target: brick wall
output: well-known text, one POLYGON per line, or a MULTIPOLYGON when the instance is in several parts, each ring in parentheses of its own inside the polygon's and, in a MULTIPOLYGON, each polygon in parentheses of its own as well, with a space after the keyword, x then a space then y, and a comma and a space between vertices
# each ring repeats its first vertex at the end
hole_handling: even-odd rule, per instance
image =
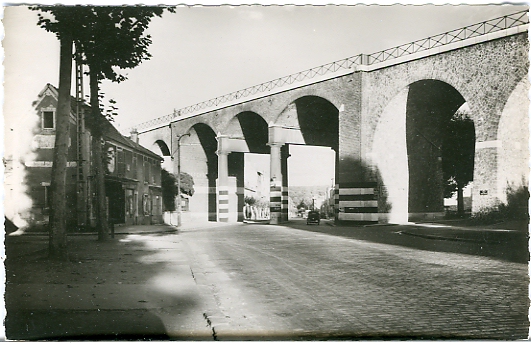
POLYGON ((506 192, 508 187, 517 189, 522 186, 527 186, 529 182, 529 98, 529 83, 525 77, 518 85, 509 98, 500 119, 498 130, 498 139, 499 143, 498 152, 499 159, 498 178, 498 193, 501 202, 507 202, 507 197, 506 192))
MULTIPOLYGON (((393 159, 381 160, 387 146, 374 140, 405 143, 397 137, 405 132, 391 131, 396 138, 385 138, 385 133, 393 128, 394 112, 398 111, 398 124, 403 120, 403 108, 407 106, 407 93, 411 84, 424 80, 436 80, 446 83, 458 92, 467 103, 476 127, 476 149, 473 200, 474 209, 495 205, 500 199, 498 155, 502 152, 512 157, 525 153, 521 150, 500 151, 498 146, 489 145, 500 137, 505 141, 512 129, 504 129, 498 133, 500 118, 510 96, 518 83, 528 74, 528 51, 527 32, 513 35, 402 63, 367 72, 360 71, 238 104, 229 106, 190 117, 179 117, 172 124, 174 145, 176 136, 185 133, 199 123, 209 126, 214 133, 241 135, 241 129, 235 119, 236 115, 248 111, 258 114, 268 123, 288 126, 296 124, 294 116, 294 102, 304 96, 316 96, 327 100, 339 110, 339 160, 336 172, 339 196, 344 194, 342 184, 349 186, 367 183, 364 190, 378 182, 371 197, 378 199, 378 212, 387 212, 392 198, 394 203, 405 201, 402 194, 407 185, 403 182, 394 181, 388 185, 382 184, 392 171, 393 159), (489 190, 487 194, 480 197, 480 191, 489 190), (376 130, 382 121, 388 123, 376 130), (380 160, 373 157, 380 154, 380 160)), ((168 125, 159 129, 140 134, 141 142, 148 146, 156 140, 163 140, 169 144, 171 135, 168 125)), ((205 159, 198 151, 194 151, 197 156, 186 156, 188 171, 193 174, 198 173, 198 182, 204 175, 205 159)), ((403 162, 405 156, 403 146, 391 149, 401 157, 397 162, 403 162)), ((408 171, 401 163, 400 174, 405 175, 408 171)), ((436 159, 432 157, 431 164, 438 164, 436 159)), ((205 190, 214 186, 200 186, 205 190)), ((436 207, 427 211, 439 211, 436 207)), ((206 208, 203 201, 202 212, 206 208)), ((408 177, 402 176, 401 181, 408 177)))
MULTIPOLYGON (((405 63, 365 73, 363 78, 362 121, 363 130, 362 149, 364 160, 369 160, 378 146, 382 149, 374 140, 377 126, 381 122, 382 114, 391 109, 387 108, 398 98, 404 99, 400 94, 407 91, 409 85, 420 80, 432 79, 442 81, 450 85, 461 94, 467 103, 476 128, 476 149, 473 196, 473 211, 495 205, 504 196, 499 194, 498 179, 498 150, 488 146, 499 145, 490 142, 498 139, 498 125, 501 115, 509 97, 519 82, 528 74, 528 51, 527 32, 479 44, 405 63)), ((527 113, 527 105, 520 103, 520 109, 527 113)), ((390 187, 395 190, 399 187, 390 187)))

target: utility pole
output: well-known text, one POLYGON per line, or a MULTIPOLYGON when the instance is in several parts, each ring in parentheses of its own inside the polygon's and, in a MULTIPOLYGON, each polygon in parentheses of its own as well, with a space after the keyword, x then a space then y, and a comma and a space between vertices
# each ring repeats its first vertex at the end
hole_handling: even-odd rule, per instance
MULTIPOLYGON (((190 136, 190 133, 186 133, 177 137, 177 191, 178 196, 177 201, 177 226, 180 227, 181 225, 182 203, 181 196, 181 183, 180 152, 180 142, 182 138, 186 136, 190 136)), ((172 158, 173 160, 173 155, 172 158)))
POLYGON ((83 74, 83 65, 81 61, 81 54, 79 50, 79 43, 76 42, 76 57, 75 55, 76 67, 76 137, 77 145, 76 149, 77 159, 76 175, 77 179, 77 224, 79 229, 83 229, 87 225, 88 213, 88 189, 87 178, 89 171, 89 163, 87 160, 88 154, 86 151, 88 148, 86 143, 84 107, 83 74))

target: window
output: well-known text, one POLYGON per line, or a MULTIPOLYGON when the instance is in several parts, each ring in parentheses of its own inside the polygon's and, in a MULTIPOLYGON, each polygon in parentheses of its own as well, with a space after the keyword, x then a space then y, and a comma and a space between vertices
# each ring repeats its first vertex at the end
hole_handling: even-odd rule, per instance
POLYGON ((145 216, 149 216, 151 212, 151 208, 152 208, 150 196, 148 194, 144 194, 143 197, 143 212, 145 216))
POLYGON ((136 179, 137 177, 138 179, 138 172, 139 168, 137 162, 137 157, 136 153, 132 153, 132 168, 133 174, 132 172, 132 177, 136 179))
POLYGON ((133 200, 133 207, 132 214, 134 217, 138 216, 138 192, 136 191, 134 191, 133 200))
POLYGON ((143 165, 144 171, 144 182, 149 183, 151 179, 150 180, 150 176, 151 166, 149 161, 145 156, 144 158, 144 167, 143 165))
POLYGON ((42 211, 44 215, 49 214, 50 206, 50 183, 46 182, 42 182, 41 185, 43 187, 42 191, 43 193, 43 197, 41 205, 42 205, 42 211))
POLYGON ((131 170, 131 166, 133 158, 132 159, 133 155, 132 152, 127 150, 124 150, 125 160, 125 168, 126 172, 130 172, 131 170))
POLYGON ((44 208, 49 208, 50 206, 50 202, 49 198, 50 194, 50 186, 46 186, 45 184, 44 189, 44 208))
POLYGON ((182 197, 181 200, 181 211, 185 212, 189 211, 189 199, 185 197, 182 197))
POLYGON ((129 217, 133 217, 134 215, 134 201, 133 197, 134 191, 133 189, 126 189, 126 215, 129 217))
POLYGON ((125 176, 126 165, 125 162, 125 156, 124 152, 122 148, 117 148, 117 172, 119 176, 125 176))
POLYGON ((55 128, 54 123, 55 125, 54 116, 54 111, 43 111, 42 114, 42 128, 45 129, 53 129, 55 128))

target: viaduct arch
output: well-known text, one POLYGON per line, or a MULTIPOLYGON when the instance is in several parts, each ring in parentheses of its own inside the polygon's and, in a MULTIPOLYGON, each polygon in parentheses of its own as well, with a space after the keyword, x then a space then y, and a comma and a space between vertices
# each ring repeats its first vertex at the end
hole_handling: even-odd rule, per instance
POLYGON ((160 139, 174 147, 176 137, 189 131, 195 134, 183 139, 183 169, 202 176, 215 176, 218 182, 206 178, 207 194, 216 196, 217 207, 212 207, 213 197, 207 197, 209 218, 220 221, 237 220, 239 216, 225 210, 223 204, 239 206, 238 195, 234 201, 228 195, 229 177, 239 177, 238 155, 248 152, 270 154, 272 223, 285 221, 284 210, 288 184, 284 160, 289 154, 289 145, 302 144, 332 147, 336 152, 335 206, 337 219, 348 221, 406 221, 412 217, 434 217, 441 214, 440 162, 437 153, 431 150, 439 146, 441 138, 435 129, 444 124, 465 102, 474 125, 475 143, 472 198, 473 212, 493 207, 506 200, 506 186, 516 183, 520 186, 527 183, 527 125, 528 99, 528 57, 527 22, 513 26, 484 36, 463 39, 458 42, 393 59, 371 62, 377 53, 346 61, 350 63, 343 72, 334 70, 327 75, 244 98, 172 118, 164 125, 145 130, 140 135, 142 142, 151 144, 160 139), (194 140, 201 145, 194 151, 194 140), (425 138, 418 135, 419 131, 425 133, 425 138), (198 160, 197 167, 190 163, 198 160))

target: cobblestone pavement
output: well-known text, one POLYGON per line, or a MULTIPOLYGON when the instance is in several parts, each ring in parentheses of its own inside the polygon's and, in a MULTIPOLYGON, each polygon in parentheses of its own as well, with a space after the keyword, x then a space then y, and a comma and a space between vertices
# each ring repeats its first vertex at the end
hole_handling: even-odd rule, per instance
POLYGON ((212 229, 199 229, 183 231, 180 235, 197 283, 205 293, 214 296, 218 308, 207 313, 217 339, 240 339, 254 336, 269 339, 397 339, 527 339, 529 326, 528 265, 465 254, 423 250, 390 244, 377 243, 280 226, 240 224, 212 229))

